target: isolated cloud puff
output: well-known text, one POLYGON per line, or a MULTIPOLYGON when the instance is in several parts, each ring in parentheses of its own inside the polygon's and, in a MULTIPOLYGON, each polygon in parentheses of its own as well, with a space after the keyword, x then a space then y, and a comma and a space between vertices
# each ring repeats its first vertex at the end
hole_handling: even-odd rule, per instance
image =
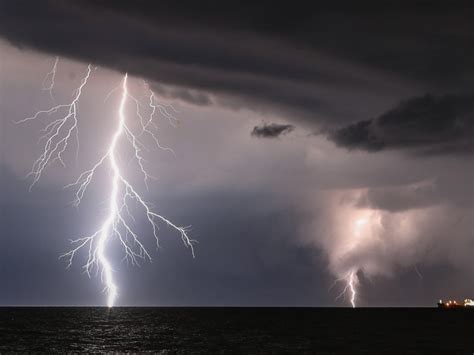
POLYGON ((294 130, 294 125, 284 124, 270 123, 272 124, 264 124, 260 126, 255 126, 252 131, 250 135, 260 138, 275 138, 285 134, 287 134, 294 130))

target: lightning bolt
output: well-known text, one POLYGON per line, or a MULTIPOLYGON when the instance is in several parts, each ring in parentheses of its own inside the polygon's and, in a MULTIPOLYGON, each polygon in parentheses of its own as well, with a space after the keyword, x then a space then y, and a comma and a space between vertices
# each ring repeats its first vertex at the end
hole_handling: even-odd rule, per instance
MULTIPOLYGON (((83 267, 89 278, 94 267, 101 275, 101 279, 105 286, 108 307, 112 307, 118 295, 118 288, 114 280, 114 271, 106 252, 109 241, 114 237, 123 248, 125 254, 124 259, 136 266, 140 260, 153 260, 133 227, 135 218, 129 207, 133 201, 141 210, 150 226, 157 248, 159 245, 158 231, 160 222, 178 232, 185 246, 190 248, 193 257, 195 257, 194 248, 195 241, 189 237, 189 227, 181 227, 154 211, 121 170, 117 154, 118 145, 123 141, 127 142, 133 153, 133 157, 137 164, 147 187, 147 182, 150 177, 145 168, 145 160, 142 153, 147 148, 141 137, 149 136, 159 149, 173 151, 161 145, 152 129, 157 127, 153 120, 156 109, 171 122, 176 120, 166 106, 157 102, 154 93, 150 90, 148 106, 151 112, 146 119, 139 110, 142 106, 139 101, 128 92, 128 75, 124 74, 120 87, 113 90, 121 89, 121 97, 117 115, 117 125, 105 154, 89 169, 80 174, 76 181, 65 186, 76 189, 74 205, 79 206, 90 184, 100 168, 107 164, 111 171, 111 188, 109 198, 108 213, 101 226, 91 235, 72 240, 72 249, 59 257, 66 259, 68 269, 72 264, 73 260, 79 250, 86 249, 88 257, 83 267), (135 105, 140 127, 139 133, 135 133, 127 124, 126 105, 130 99, 135 105)), ((77 103, 84 87, 87 83, 91 73, 91 67, 89 64, 87 71, 70 104, 58 105, 46 110, 38 112, 33 116, 17 122, 20 123, 37 119, 43 115, 55 114, 61 110, 66 110, 66 114, 48 124, 43 137, 46 141, 43 152, 35 162, 29 175, 33 176, 32 187, 40 178, 46 166, 57 160, 64 164, 62 156, 68 145, 71 135, 75 132, 77 138, 77 103)))
MULTIPOLYGON (((359 282, 357 275, 358 267, 352 267, 349 272, 342 277, 335 280, 333 284, 329 290, 331 290, 336 284, 340 282, 344 282, 346 284, 340 294, 334 299, 337 300, 343 296, 344 301, 347 293, 350 292, 350 302, 352 307, 355 308, 356 306, 357 290, 357 286, 359 282)), ((369 216, 364 217, 360 217, 356 219, 353 224, 353 236, 356 238, 355 243, 349 246, 350 249, 354 248, 358 240, 363 237, 363 232, 365 227, 369 224, 370 220, 369 216)))
POLYGON ((26 177, 32 177, 32 182, 30 186, 30 191, 39 180, 47 166, 57 161, 66 166, 62 156, 68 146, 72 136, 76 138, 76 160, 79 149, 78 122, 77 116, 79 100, 82 94, 82 90, 88 82, 92 69, 91 65, 88 65, 86 73, 82 79, 80 84, 73 94, 73 97, 70 103, 57 105, 53 106, 46 110, 37 111, 33 116, 14 122, 18 124, 39 119, 45 115, 50 116, 57 113, 62 113, 59 117, 46 125, 42 131, 44 134, 40 137, 39 142, 45 140, 42 154, 39 157, 34 163, 31 170, 26 177))
POLYGON ((350 292, 350 301, 352 308, 355 308, 356 306, 357 291, 356 287, 358 282, 357 272, 354 270, 352 270, 343 277, 336 280, 335 281, 333 285, 330 289, 340 282, 344 282, 345 284, 344 288, 343 289, 335 299, 336 300, 340 299, 342 296, 344 300, 345 299, 348 292, 350 292))
POLYGON ((57 67, 59 62, 59 58, 60 57, 56 56, 54 62, 54 63, 51 69, 46 75, 42 83, 42 88, 43 90, 48 92, 51 99, 54 104, 55 99, 54 101, 53 91, 55 84, 55 80, 57 69, 57 67))
POLYGON ((357 281, 357 276, 355 272, 353 271, 351 271, 347 282, 347 286, 349 289, 351 293, 351 296, 350 301, 353 308, 357 307, 356 306, 355 302, 356 296, 356 290, 355 285, 357 281))

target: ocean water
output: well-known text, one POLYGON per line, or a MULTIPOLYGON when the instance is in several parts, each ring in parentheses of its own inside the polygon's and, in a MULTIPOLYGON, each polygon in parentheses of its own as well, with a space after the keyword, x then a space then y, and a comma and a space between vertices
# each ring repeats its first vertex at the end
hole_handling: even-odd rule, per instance
POLYGON ((392 308, 351 309, 337 308, 119 308, 97 308, 0 308, 0 353, 11 352, 105 352, 176 353, 304 353, 330 354, 385 353, 410 354, 474 354, 474 311, 455 310, 392 308))

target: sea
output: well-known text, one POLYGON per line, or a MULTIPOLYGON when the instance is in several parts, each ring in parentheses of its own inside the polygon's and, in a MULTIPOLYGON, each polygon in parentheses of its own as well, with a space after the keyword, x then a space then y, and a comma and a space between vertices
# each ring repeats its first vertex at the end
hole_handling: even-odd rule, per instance
POLYGON ((245 354, 287 353, 298 354, 474 354, 474 310, 446 310, 434 308, 266 308, 149 308, 117 307, 112 309, 97 307, 22 307, 0 308, 0 353, 18 352, 25 353, 125 353, 186 354, 232 353, 245 354))

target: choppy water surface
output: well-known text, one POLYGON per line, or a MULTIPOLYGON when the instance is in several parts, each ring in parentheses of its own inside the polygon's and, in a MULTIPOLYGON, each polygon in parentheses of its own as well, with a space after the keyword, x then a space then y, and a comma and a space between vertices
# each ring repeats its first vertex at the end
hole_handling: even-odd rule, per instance
POLYGON ((80 352, 114 352, 189 353, 230 352, 248 353, 284 352, 299 353, 304 352, 328 354, 339 353, 419 353, 474 354, 474 311, 446 311, 435 309, 354 309, 280 308, 116 308, 109 310, 105 308, 0 308, 0 352, 15 351, 80 352))

